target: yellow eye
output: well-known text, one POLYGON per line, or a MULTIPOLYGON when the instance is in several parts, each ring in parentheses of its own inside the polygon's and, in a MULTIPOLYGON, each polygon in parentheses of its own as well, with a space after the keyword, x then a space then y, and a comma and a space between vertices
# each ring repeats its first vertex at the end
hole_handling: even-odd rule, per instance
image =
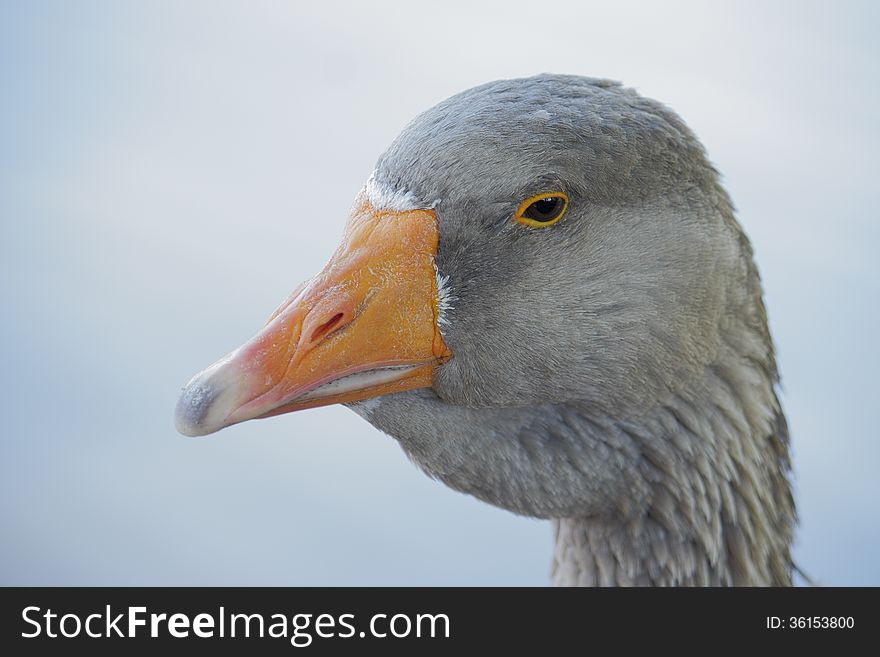
POLYGON ((535 228, 542 228, 557 223, 564 215, 567 209, 569 201, 567 195, 561 192, 546 192, 528 198, 521 203, 514 215, 515 220, 527 226, 535 228))

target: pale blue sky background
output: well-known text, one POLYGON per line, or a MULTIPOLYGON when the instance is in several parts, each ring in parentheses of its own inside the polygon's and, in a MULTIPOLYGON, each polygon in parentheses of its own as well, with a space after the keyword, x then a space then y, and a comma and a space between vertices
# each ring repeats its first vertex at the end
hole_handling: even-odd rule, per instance
POLYGON ((550 524, 513 516, 431 482, 408 462, 394 442, 342 407, 326 408, 238 426, 206 439, 184 439, 173 430, 172 413, 179 387, 194 373, 247 338, 296 284, 319 268, 339 237, 351 201, 384 147, 413 115, 456 91, 492 79, 552 71, 616 78, 670 105, 696 130, 722 173, 757 252, 780 360, 794 445, 801 519, 796 555, 812 576, 828 584, 880 584, 877 395, 880 265, 878 261, 878 12, 871 3, 467 2, 436 3, 0 2, 0 415, 0 584, 545 584, 551 550, 550 524))

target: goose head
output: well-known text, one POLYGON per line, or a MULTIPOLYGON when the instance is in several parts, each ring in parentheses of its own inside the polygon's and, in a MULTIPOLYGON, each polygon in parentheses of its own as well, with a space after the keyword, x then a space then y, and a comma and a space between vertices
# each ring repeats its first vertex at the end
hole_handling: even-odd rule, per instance
MULTIPOLYGON (((710 571, 727 568, 717 581, 771 580, 786 568, 793 512, 787 481, 787 441, 775 392, 775 363, 751 249, 699 141, 673 111, 613 82, 571 76, 545 75, 486 84, 453 96, 413 120, 383 154, 353 206, 341 244, 321 272, 295 290, 251 341, 194 377, 184 389, 176 410, 176 427, 186 435, 204 435, 234 423, 332 403, 344 403, 397 440, 421 469, 452 487, 514 512, 543 518, 582 519, 586 528, 631 526, 636 518, 665 535, 701 544, 710 571), (769 529, 745 536, 745 557, 732 552, 729 524, 746 506, 769 529), (750 564, 763 549, 769 540, 782 565, 750 564)), ((648 541, 629 535, 622 542, 648 541)))

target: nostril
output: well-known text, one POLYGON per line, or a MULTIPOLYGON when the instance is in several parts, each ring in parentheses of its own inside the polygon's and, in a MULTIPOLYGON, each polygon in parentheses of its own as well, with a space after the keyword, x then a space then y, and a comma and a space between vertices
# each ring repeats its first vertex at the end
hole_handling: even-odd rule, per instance
POLYGON ((321 340, 335 328, 341 321, 343 319, 344 313, 337 313, 327 321, 316 328, 311 335, 310 342, 313 344, 321 340))

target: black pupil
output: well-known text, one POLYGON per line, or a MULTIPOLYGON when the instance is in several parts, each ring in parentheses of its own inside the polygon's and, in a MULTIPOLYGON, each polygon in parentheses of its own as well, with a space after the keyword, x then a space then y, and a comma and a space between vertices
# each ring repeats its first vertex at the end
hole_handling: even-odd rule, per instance
POLYGON ((562 199, 558 197, 547 197, 534 202, 526 209, 524 216, 530 219, 538 221, 550 221, 556 218, 562 206, 562 199))

